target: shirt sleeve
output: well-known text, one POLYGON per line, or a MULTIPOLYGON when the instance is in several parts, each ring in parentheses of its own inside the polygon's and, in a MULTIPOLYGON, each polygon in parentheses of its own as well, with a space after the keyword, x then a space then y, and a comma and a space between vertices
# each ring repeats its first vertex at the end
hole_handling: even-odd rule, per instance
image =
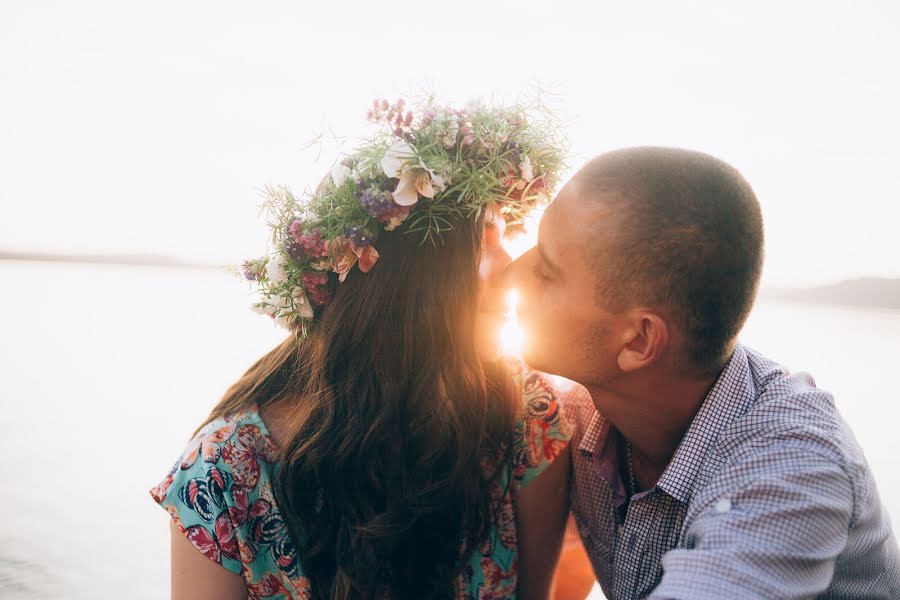
POLYGON ((513 465, 513 474, 523 488, 527 486, 555 460, 568 444, 571 434, 571 427, 562 412, 560 402, 561 391, 548 375, 531 369, 521 364, 515 374, 517 386, 521 393, 523 409, 519 423, 513 465))
POLYGON ((803 442, 801 435, 756 449, 720 472, 715 483, 707 488, 721 490, 717 497, 704 499, 705 505, 685 531, 681 547, 666 553, 662 559, 663 577, 650 599, 695 600, 729 598, 734 600, 772 598, 798 599, 816 597, 827 589, 833 576, 836 558, 845 546, 853 516, 854 494, 851 480, 840 463, 819 445, 803 442))
POLYGON ((202 438, 195 438, 164 479, 149 492, 159 506, 166 510, 178 528, 203 555, 236 574, 242 574, 242 565, 236 529, 232 517, 233 508, 229 509, 232 477, 227 465, 215 455, 211 456, 205 450, 202 438))

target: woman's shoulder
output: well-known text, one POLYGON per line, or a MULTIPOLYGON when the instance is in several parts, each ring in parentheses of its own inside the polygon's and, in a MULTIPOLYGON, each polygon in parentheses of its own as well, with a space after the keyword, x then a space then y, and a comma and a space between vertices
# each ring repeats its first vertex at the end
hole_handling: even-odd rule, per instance
POLYGON ((216 418, 203 426, 189 441, 165 478, 150 491, 157 503, 163 501, 175 480, 188 481, 197 477, 222 477, 247 489, 253 489, 257 485, 263 468, 277 461, 276 444, 266 428, 257 408, 252 405, 234 413, 216 418))
POLYGON ((565 435, 571 433, 570 420, 566 418, 563 408, 574 391, 582 387, 573 382, 533 369, 521 360, 507 360, 509 370, 512 375, 516 392, 519 398, 518 408, 520 420, 535 425, 542 422, 545 426, 558 426, 565 435))
POLYGON ((270 514, 275 508, 271 480, 272 467, 277 462, 277 449, 255 407, 250 407, 239 412, 212 420, 193 436, 168 473, 150 492, 154 500, 168 512, 177 526, 204 555, 236 573, 241 573, 248 557, 244 530, 252 518, 270 514))
POLYGON ((255 406, 251 406, 234 413, 216 418, 206 424, 190 439, 173 467, 173 470, 186 471, 208 470, 207 465, 230 471, 233 469, 235 461, 240 455, 249 450, 270 462, 274 462, 275 446, 255 406))
POLYGON ((567 446, 572 433, 572 427, 562 408, 569 387, 566 383, 547 374, 533 369, 520 360, 508 362, 520 401, 520 410, 516 434, 514 438, 513 475, 525 486, 535 479, 567 446))

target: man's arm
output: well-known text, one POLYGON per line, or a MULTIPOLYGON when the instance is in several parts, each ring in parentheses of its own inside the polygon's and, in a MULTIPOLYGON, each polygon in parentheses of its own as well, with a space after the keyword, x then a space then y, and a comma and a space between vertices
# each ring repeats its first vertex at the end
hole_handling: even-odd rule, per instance
POLYGON ((706 489, 721 490, 715 497, 705 498, 705 506, 697 517, 690 522, 681 547, 667 553, 662 559, 663 577, 650 599, 668 600, 717 598, 744 599, 767 598, 812 598, 825 591, 831 582, 836 559, 846 544, 854 506, 852 482, 840 464, 823 448, 800 435, 779 436, 762 448, 758 447, 724 469, 706 489))

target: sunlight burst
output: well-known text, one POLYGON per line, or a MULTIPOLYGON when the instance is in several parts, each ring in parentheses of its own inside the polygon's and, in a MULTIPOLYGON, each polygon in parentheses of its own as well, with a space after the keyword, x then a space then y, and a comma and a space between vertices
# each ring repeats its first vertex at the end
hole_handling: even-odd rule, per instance
POLYGON ((501 353, 505 356, 513 358, 521 358, 524 344, 525 336, 518 321, 517 309, 519 301, 519 296, 518 291, 513 289, 508 292, 506 296, 506 311, 504 315, 504 322, 499 331, 499 340, 501 349, 501 353))

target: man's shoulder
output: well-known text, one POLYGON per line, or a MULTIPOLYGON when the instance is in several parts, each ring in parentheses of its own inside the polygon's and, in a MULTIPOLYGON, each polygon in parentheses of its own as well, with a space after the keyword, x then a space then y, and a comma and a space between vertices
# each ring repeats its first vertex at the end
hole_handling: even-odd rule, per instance
POLYGON ((721 431, 706 467, 705 481, 715 484, 727 479, 737 484, 763 478, 803 478, 803 471, 810 469, 810 460, 831 464, 843 471, 851 488, 856 488, 871 477, 861 449, 855 437, 837 409, 832 394, 819 388, 811 376, 804 372, 793 372, 757 352, 747 349, 748 373, 755 390, 754 399, 746 411, 721 431))
POLYGON ((845 462, 847 455, 856 453, 857 445, 845 422, 836 408, 832 394, 818 387, 810 374, 803 372, 794 372, 754 351, 747 349, 748 374, 754 388, 754 398, 745 412, 727 426, 720 434, 717 446, 719 452, 731 456, 766 448, 771 449, 786 445, 794 445, 823 454, 839 462, 845 462))

